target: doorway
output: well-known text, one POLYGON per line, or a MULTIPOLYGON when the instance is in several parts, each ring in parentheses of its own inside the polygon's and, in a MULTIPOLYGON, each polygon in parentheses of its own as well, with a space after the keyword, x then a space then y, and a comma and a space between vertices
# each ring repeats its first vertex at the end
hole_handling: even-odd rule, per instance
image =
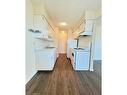
POLYGON ((67 50, 67 32, 63 31, 60 31, 59 34, 59 40, 58 45, 59 53, 63 53, 66 54, 67 50))

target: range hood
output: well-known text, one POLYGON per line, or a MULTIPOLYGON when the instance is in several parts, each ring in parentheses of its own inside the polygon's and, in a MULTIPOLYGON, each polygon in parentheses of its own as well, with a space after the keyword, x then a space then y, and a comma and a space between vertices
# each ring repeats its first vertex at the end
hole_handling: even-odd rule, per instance
POLYGON ((92 35, 92 31, 84 31, 79 34, 80 35, 85 35, 83 36, 92 35))

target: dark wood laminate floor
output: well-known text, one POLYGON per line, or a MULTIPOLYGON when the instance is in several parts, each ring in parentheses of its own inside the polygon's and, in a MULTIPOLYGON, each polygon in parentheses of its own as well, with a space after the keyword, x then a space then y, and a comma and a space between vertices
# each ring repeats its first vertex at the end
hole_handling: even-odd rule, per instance
MULTIPOLYGON (((70 59, 69 61, 64 54, 61 54, 57 60, 56 64, 53 71, 49 71, 45 72, 44 71, 40 71, 35 75, 31 81, 26 84, 26 95, 101 95, 101 78, 100 67, 102 66, 93 66, 95 67, 95 71, 94 72, 84 71, 74 71, 70 63, 70 59)), ((94 65, 98 65, 100 64, 96 64, 94 65)))

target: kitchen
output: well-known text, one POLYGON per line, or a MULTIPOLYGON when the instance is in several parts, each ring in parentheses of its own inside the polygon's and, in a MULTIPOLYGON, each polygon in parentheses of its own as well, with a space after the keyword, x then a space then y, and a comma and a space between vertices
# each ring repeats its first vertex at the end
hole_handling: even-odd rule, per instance
POLYGON ((1 95, 127 95, 126 87, 127 79, 126 73, 127 71, 127 47, 126 43, 127 39, 127 23, 126 25, 127 17, 127 1, 125 0, 60 0, 0 0, 0 7, 1 13, 0 17, 1 29, 0 40, 1 45, 0 54, 1 56, 0 61, 1 65, 0 72, 1 77, 0 79, 1 95), (91 16, 94 11, 95 16, 93 16, 94 26, 93 24, 92 34, 85 31, 88 26, 87 21, 86 14, 91 11, 91 16), (43 22, 43 19, 47 19, 47 21, 43 22), (88 66, 88 59, 90 64, 88 66), (43 32, 41 28, 43 26, 43 32), (83 24, 84 28, 81 26, 83 24), (77 63, 82 63, 80 65, 77 63))
MULTIPOLYGON (((41 86, 42 88, 36 88, 40 90, 36 90, 35 86, 35 90, 31 92, 31 85, 35 83, 36 84, 34 80, 38 79, 37 75, 40 76, 46 76, 48 81, 48 79, 52 81, 56 82, 55 86, 59 86, 56 81, 61 79, 61 82, 67 79, 63 80, 65 76, 72 76, 68 71, 69 71, 73 72, 78 76, 76 73, 81 72, 85 72, 84 74, 96 71, 95 69, 94 71, 94 61, 97 60, 97 62, 101 62, 101 45, 100 41, 101 39, 100 35, 101 31, 101 9, 99 9, 101 5, 101 1, 97 0, 97 4, 93 7, 93 3, 90 3, 89 8, 89 10, 84 10, 85 8, 83 4, 82 5, 81 7, 76 7, 77 9, 76 11, 73 7, 77 6, 77 3, 81 4, 82 3, 86 3, 90 1, 68 1, 71 3, 67 3, 67 1, 66 0, 58 1, 52 0, 54 1, 44 0, 26 0, 26 83, 27 95, 30 95, 30 93, 36 94, 40 94, 42 92, 37 92, 44 88, 41 86), (45 75, 45 73, 52 73, 51 77, 54 75, 59 79, 53 80, 54 79, 49 79, 50 75, 45 75), (65 12, 61 11, 64 10, 69 9, 64 6, 66 5, 71 9, 65 12), (57 75, 62 74, 60 79, 57 75), (100 43, 99 44, 99 45, 96 46, 96 43, 100 43), (96 40, 94 39, 99 39, 99 42, 96 40), (95 53, 98 49, 99 52, 95 53), (67 15, 62 15, 66 13, 67 15), (62 68, 57 68, 57 67, 61 67, 62 68), (92 5, 92 9, 91 11, 91 7, 92 5), (68 72, 68 75, 66 73, 68 72)), ((89 93, 86 95, 90 95, 92 94, 90 93, 95 93, 91 95, 96 95, 100 95, 100 81, 102 80, 98 80, 99 84, 95 85, 99 88, 97 89, 93 88, 93 92, 88 92, 80 91, 83 93, 89 93)), ((43 80, 46 82, 38 82, 36 83, 41 83, 50 86, 46 81, 47 80, 43 80)), ((65 95, 69 95, 69 91, 67 91, 65 95)), ((56 93, 55 88, 52 93, 56 93)), ((70 80, 69 78, 67 81, 69 82, 70 80)), ((68 82, 67 86, 70 86, 68 82)), ((73 93, 73 89, 70 93, 73 93)), ((49 93, 44 91, 43 93, 49 93)), ((48 88, 53 89, 52 87, 48 88)), ((75 95, 79 95, 77 94, 72 94, 75 95)), ((53 94, 49 94, 47 95, 51 95, 53 94)), ((54 94, 52 95, 56 95, 58 94, 54 94)), ((72 77, 67 77, 70 78, 72 77)), ((79 92, 74 92, 77 93, 79 92)))

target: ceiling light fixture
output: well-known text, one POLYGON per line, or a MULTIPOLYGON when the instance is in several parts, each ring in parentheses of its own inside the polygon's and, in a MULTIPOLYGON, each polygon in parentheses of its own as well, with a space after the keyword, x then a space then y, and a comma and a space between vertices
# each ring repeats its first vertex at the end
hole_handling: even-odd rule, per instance
POLYGON ((60 25, 65 26, 68 24, 65 22, 61 22, 60 25))

